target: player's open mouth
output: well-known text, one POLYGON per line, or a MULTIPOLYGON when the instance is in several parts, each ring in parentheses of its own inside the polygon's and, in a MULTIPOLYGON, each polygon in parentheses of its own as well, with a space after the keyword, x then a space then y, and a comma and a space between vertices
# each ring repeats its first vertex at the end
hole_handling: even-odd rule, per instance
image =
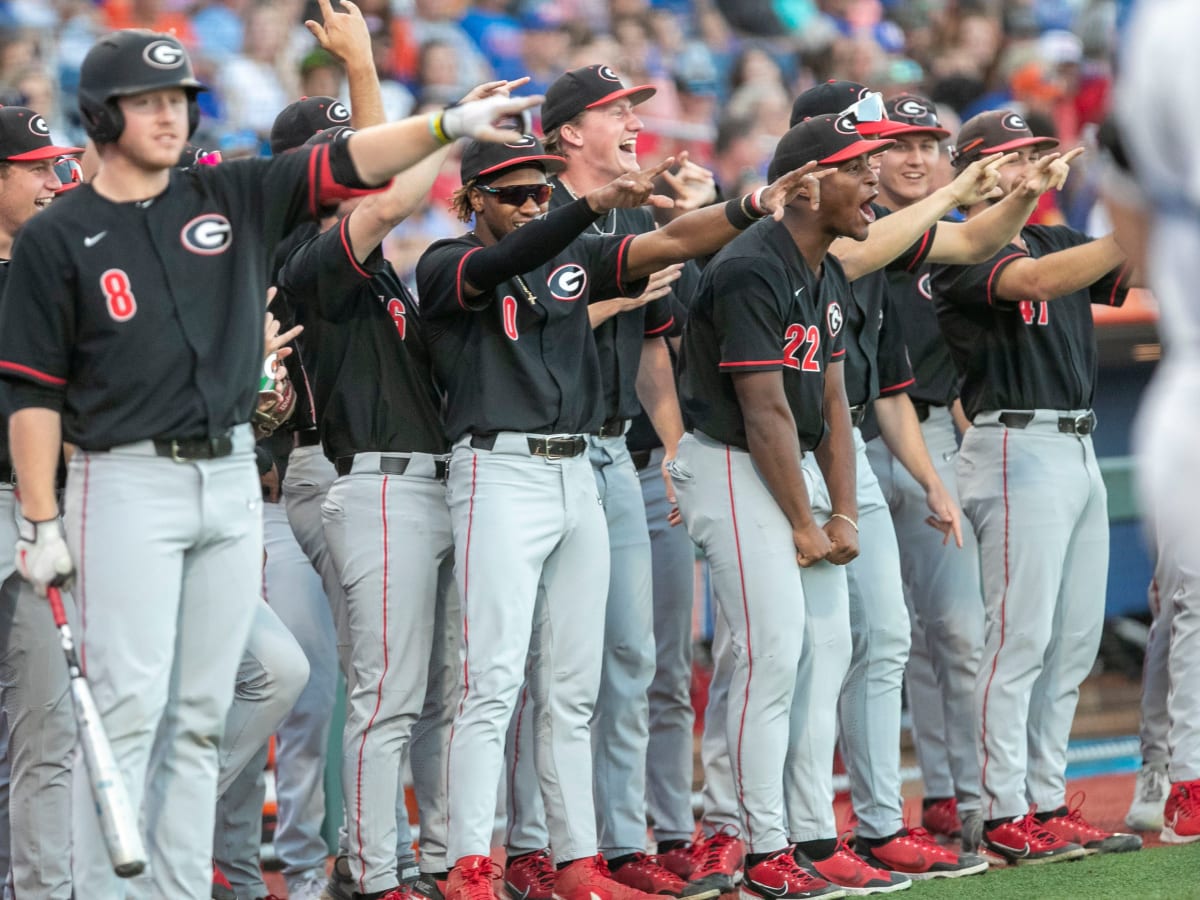
POLYGON ((51 197, 38 198, 34 201, 36 206, 43 209, 47 207, 54 199, 52 195, 51 197))
POLYGON ((868 224, 873 223, 876 219, 876 215, 870 200, 869 200, 860 206, 860 213, 868 224))
POLYGON ((622 152, 632 155, 636 155, 636 149, 637 141, 636 136, 623 141, 618 145, 618 149, 622 152))

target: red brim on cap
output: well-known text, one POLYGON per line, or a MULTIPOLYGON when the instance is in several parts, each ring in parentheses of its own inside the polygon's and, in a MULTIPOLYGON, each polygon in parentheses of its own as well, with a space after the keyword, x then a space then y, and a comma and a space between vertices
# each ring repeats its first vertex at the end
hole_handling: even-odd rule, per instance
POLYGON ((1046 148, 1058 147, 1059 143, 1057 139, 1041 136, 1035 136, 1015 139, 1004 143, 982 149, 979 153, 984 156, 999 153, 1003 153, 1029 146, 1042 145, 1046 148))
POLYGON ((865 154, 872 155, 890 147, 896 142, 892 140, 860 140, 818 161, 822 165, 841 163, 865 154))
POLYGON ((894 121, 888 121, 881 123, 890 126, 875 133, 888 138, 895 138, 903 135, 918 134, 929 134, 940 140, 949 137, 951 133, 948 129, 937 127, 905 124, 894 121))
POLYGON ((632 105, 636 106, 652 97, 658 90, 652 85, 641 85, 617 90, 587 105, 586 109, 591 109, 628 97, 632 105))
POLYGON ((897 124, 889 119, 884 119, 879 121, 859 122, 855 122, 855 127, 859 134, 868 137, 874 137, 882 134, 888 131, 897 124))
POLYGON ((475 177, 481 177, 508 169, 522 167, 540 163, 548 175, 563 171, 566 167, 566 159, 553 155, 532 155, 502 162, 480 171, 475 177))
POLYGON ((84 148, 48 146, 42 147, 19 154, 0 157, 5 161, 32 161, 80 154, 84 153, 84 148))

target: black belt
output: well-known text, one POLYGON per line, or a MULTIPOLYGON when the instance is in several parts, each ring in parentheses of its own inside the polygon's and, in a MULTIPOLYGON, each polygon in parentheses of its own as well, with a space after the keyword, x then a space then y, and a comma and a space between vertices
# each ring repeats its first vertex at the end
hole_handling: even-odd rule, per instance
POLYGON ((865 418, 867 407, 866 403, 849 407, 852 426, 856 427, 860 427, 865 418))
POLYGON ((627 420, 622 418, 610 418, 602 424, 597 432, 598 436, 604 438, 624 436, 627 423, 627 420))
MULTIPOLYGON (((539 437, 527 436, 527 443, 530 454, 550 459, 572 458, 582 454, 587 450, 588 444, 586 437, 576 435, 539 437)), ((474 449, 489 451, 494 448, 496 441, 496 434, 472 435, 469 445, 474 449)))
MULTIPOLYGON (((395 475, 404 475, 412 461, 410 457, 381 454, 378 469, 378 474, 395 475)), ((335 469, 339 477, 349 475, 353 469, 354 456, 345 456, 336 458, 335 469)), ((448 475, 448 460, 439 459, 435 461, 435 469, 434 473, 436 480, 445 481, 448 475)))
POLYGON ((321 439, 319 430, 315 429, 306 429, 306 430, 294 432, 293 444, 294 448, 311 447, 321 445, 321 439))
MULTIPOLYGON (((1057 421, 1057 425, 1059 433, 1081 436, 1089 435, 1094 432, 1097 422, 1094 412, 1089 412, 1076 416, 1060 416, 1057 421)), ((1024 429, 1034 420, 1035 413, 1031 411, 1002 411, 998 418, 999 422, 1009 428, 1024 429)))
POLYGON ((187 439, 153 440, 155 451, 158 456, 167 457, 176 462, 186 462, 198 460, 209 460, 229 456, 233 451, 233 442, 230 433, 218 437, 187 439))
POLYGON ((630 455, 635 468, 640 471, 646 468, 650 465, 653 450, 631 450, 630 455))

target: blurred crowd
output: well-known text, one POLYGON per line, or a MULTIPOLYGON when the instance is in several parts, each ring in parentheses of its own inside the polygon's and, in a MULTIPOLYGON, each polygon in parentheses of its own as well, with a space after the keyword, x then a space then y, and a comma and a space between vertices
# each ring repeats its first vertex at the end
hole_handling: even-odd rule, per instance
MULTIPOLYGON (((763 181, 774 146, 787 127, 792 98, 815 83, 833 78, 862 82, 886 96, 914 90, 934 100, 947 127, 990 107, 1007 106, 1022 112, 1036 134, 1056 135, 1066 147, 1089 142, 1108 109, 1118 19, 1129 0, 477 0, 357 0, 373 34, 374 54, 388 119, 451 103, 484 79, 530 76, 529 92, 540 92, 564 70, 593 63, 609 64, 631 84, 654 84, 658 93, 637 109, 644 125, 637 148, 643 164, 686 149, 693 160, 713 170, 724 193, 732 197, 763 181)), ((58 141, 74 145, 83 139, 74 93, 82 58, 97 36, 111 29, 137 27, 174 32, 191 50, 198 76, 212 89, 201 97, 205 117, 196 142, 227 157, 268 152, 266 138, 276 113, 300 96, 329 95, 347 99, 345 74, 338 59, 322 48, 303 22, 320 18, 313 0, 7 0, 0 2, 0 103, 28 105, 44 115, 58 141)), ((457 161, 451 160, 427 207, 411 218, 388 243, 389 255, 403 272, 431 239, 457 230, 443 202, 456 185, 457 161)), ((1039 214, 1042 221, 1063 221, 1095 234, 1094 179, 1084 171, 1039 214)))

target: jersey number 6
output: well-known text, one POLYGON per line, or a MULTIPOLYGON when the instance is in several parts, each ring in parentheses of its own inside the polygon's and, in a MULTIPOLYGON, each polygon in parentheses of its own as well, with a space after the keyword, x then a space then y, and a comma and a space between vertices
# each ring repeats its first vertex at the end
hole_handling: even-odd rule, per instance
POLYGON ((785 333, 785 343, 783 355, 783 364, 788 367, 798 369, 804 372, 821 372, 820 362, 816 358, 820 343, 820 331, 815 325, 805 326, 797 324, 792 324, 785 333), (808 345, 803 355, 802 360, 798 360, 796 355, 804 343, 808 345))
POLYGON ((113 268, 104 272, 100 278, 101 288, 104 294, 108 311, 111 317, 118 322, 125 322, 132 318, 138 309, 127 274, 123 269, 113 268))

